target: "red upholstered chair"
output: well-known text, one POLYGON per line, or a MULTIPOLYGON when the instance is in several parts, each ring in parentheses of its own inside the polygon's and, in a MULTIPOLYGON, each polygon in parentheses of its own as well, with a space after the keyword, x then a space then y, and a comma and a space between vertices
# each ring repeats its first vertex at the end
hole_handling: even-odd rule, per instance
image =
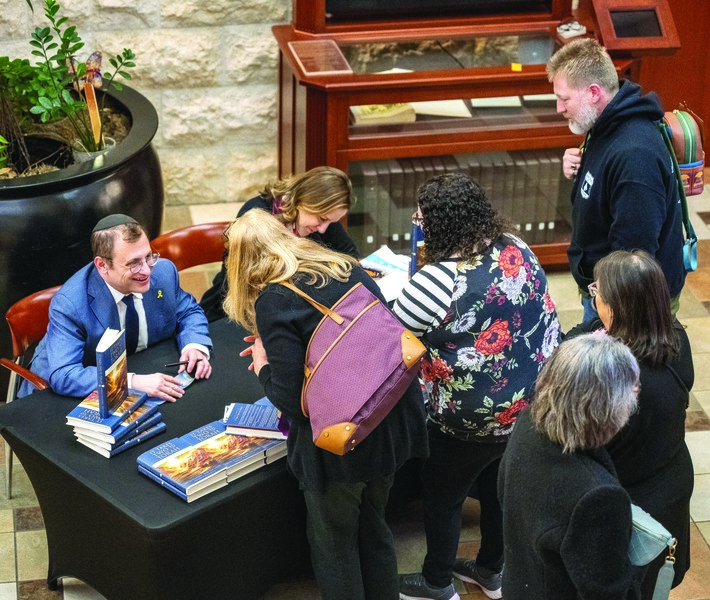
MULTIPOLYGON (((61 286, 56 286, 35 293, 19 301, 9 308, 6 313, 6 317, 11 333, 14 361, 4 358, 0 358, 0 364, 11 371, 7 395, 7 403, 15 399, 22 378, 26 379, 40 390, 48 387, 48 383, 44 379, 33 373, 24 367, 25 355, 28 349, 45 335, 49 320, 49 307, 51 300, 61 286)), ((5 454, 6 470, 6 495, 9 500, 12 492, 12 451, 6 442, 5 454)))
POLYGON ((227 221, 192 225, 171 231, 160 235, 151 242, 152 248, 164 258, 171 260, 179 271, 188 268, 199 265, 222 261, 225 248, 225 240, 223 235, 232 222, 227 221))

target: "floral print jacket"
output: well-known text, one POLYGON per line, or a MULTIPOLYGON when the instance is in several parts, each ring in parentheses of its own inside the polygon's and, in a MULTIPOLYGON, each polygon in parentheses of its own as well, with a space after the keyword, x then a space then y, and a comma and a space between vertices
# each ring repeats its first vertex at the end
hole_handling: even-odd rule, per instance
POLYGON ((436 263, 425 266, 407 283, 393 310, 405 325, 421 337, 428 350, 422 365, 422 376, 426 391, 429 420, 445 433, 462 438, 485 442, 505 442, 519 412, 531 401, 538 373, 560 341, 560 327, 554 304, 549 294, 546 277, 536 257, 523 241, 507 234, 484 253, 468 261, 436 263))

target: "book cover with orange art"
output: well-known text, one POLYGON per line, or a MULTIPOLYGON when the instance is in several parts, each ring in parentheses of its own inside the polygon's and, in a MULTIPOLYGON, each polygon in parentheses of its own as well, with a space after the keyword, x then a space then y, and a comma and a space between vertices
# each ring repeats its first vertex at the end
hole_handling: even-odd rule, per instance
POLYGON ((223 420, 218 420, 197 429, 181 437, 170 440, 140 455, 137 460, 142 472, 146 470, 171 484, 167 489, 175 488, 188 496, 220 480, 226 480, 228 472, 238 470, 240 465, 253 461, 265 464, 266 451, 276 444, 283 444, 283 441, 249 437, 227 434, 223 420))

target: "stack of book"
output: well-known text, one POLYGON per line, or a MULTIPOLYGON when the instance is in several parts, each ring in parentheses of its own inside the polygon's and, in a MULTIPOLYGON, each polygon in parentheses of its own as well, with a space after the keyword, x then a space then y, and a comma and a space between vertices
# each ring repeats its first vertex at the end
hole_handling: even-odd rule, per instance
POLYGON ((228 434, 224 420, 220 419, 199 428, 179 438, 175 438, 163 443, 140 455, 137 460, 139 471, 187 502, 191 502, 267 464, 286 455, 286 440, 228 434))
POLYGON ((107 418, 98 417, 99 409, 98 392, 94 391, 73 410, 67 416, 67 424, 74 426, 74 434, 78 442, 104 456, 109 458, 165 431, 166 426, 158 409, 160 402, 148 400, 145 393, 132 391, 122 405, 107 418))
POLYGON ((129 389, 127 383, 128 379, 125 340, 125 331, 107 329, 97 346, 96 354, 97 372, 97 388, 67 415, 67 424, 74 427, 75 436, 80 443, 107 458, 111 457, 163 432, 166 428, 158 411, 159 401, 148 401, 146 393, 129 389))

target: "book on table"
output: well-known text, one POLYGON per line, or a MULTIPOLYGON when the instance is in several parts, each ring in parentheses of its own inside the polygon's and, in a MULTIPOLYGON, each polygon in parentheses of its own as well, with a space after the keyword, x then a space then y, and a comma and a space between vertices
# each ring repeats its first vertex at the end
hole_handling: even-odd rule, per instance
POLYGON ((77 439, 86 441, 104 449, 113 450, 127 441, 132 439, 152 427, 162 422, 162 413, 156 412, 145 419, 137 426, 130 431, 128 435, 124 436, 117 442, 112 442, 107 440, 108 435, 90 430, 79 428, 74 428, 74 434, 77 439))
POLYGON ((137 445, 162 433, 166 430, 166 425, 162 420, 162 416, 157 413, 154 417, 156 422, 139 431, 137 431, 127 439, 116 445, 111 445, 107 448, 105 444, 101 442, 97 442, 89 436, 77 435, 77 439, 80 443, 107 458, 111 457, 137 445))
POLYGON ((147 397, 146 393, 130 389, 127 396, 123 401, 108 417, 101 418, 99 408, 99 395, 98 390, 94 390, 67 415, 67 424, 73 426, 92 430, 108 434, 113 433, 127 417, 146 401, 147 397))
POLYGON ((280 414, 277 408, 269 402, 252 404, 242 403, 231 403, 225 407, 225 415, 223 420, 225 424, 227 434, 242 435, 249 437, 256 437, 276 439, 286 439, 287 435, 279 429, 279 418, 280 414))
POLYGON ((102 418, 108 417, 124 400, 128 392, 128 384, 127 357, 125 337, 125 330, 109 329, 105 331, 96 348, 97 385, 99 401, 99 413, 102 418))
POLYGON ((140 471, 153 479, 157 478, 167 483, 164 487, 172 492, 179 491, 178 496, 184 499, 194 498, 195 493, 205 488, 216 489, 215 482, 226 482, 229 473, 236 473, 242 467, 256 463, 264 466, 267 449, 279 444, 285 444, 285 441, 228 434, 224 422, 220 419, 196 429, 181 437, 172 439, 157 446, 138 456, 137 460, 140 471))
POLYGON ((87 428, 80 424, 74 426, 75 435, 79 434, 91 437, 95 440, 112 446, 124 441, 127 437, 136 433, 140 430, 144 430, 146 422, 154 424, 162 419, 162 415, 158 411, 161 402, 154 400, 147 400, 141 404, 121 422, 118 425, 112 432, 104 433, 91 428, 87 428), (158 417, 157 421, 154 417, 158 417))
POLYGON ((219 479, 198 489, 192 491, 188 494, 183 491, 166 480, 140 465, 138 465, 139 472, 150 478, 182 499, 189 503, 218 489, 227 485, 227 479, 219 479))

